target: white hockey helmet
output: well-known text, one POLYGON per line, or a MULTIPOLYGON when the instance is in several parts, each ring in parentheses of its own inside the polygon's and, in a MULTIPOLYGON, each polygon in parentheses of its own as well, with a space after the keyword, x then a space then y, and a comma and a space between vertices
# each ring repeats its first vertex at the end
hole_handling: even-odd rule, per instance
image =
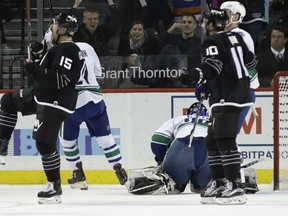
POLYGON ((238 22, 241 23, 246 14, 246 10, 244 6, 244 5, 237 1, 226 1, 221 4, 220 9, 224 10, 228 10, 230 11, 232 15, 234 15, 238 13, 239 13, 240 17, 238 22))

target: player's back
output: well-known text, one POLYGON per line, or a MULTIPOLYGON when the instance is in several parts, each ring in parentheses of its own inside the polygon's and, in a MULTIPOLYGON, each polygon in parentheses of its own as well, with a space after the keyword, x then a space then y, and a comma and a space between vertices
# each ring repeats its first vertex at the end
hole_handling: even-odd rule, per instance
POLYGON ((234 102, 239 103, 245 103, 250 102, 249 91, 250 87, 250 79, 248 71, 249 65, 253 66, 256 62, 254 53, 249 50, 244 41, 242 37, 238 34, 234 32, 222 32, 209 36, 203 43, 204 53, 206 54, 203 59, 204 62, 216 71, 217 75, 214 79, 209 81, 209 85, 210 85, 213 93, 210 98, 210 103, 219 102, 222 98, 226 101, 234 102))
POLYGON ((97 80, 97 77, 101 77, 102 76, 102 72, 100 62, 98 57, 92 46, 87 43, 81 42, 77 42, 76 45, 81 49, 80 54, 84 61, 83 67, 81 73, 79 80, 76 85, 76 89, 78 90, 78 96, 76 108, 82 107, 83 106, 92 100, 95 104, 103 100, 102 90, 97 80))
POLYGON ((102 72, 99 59, 96 53, 92 47, 92 46, 87 43, 81 42, 77 42, 76 45, 80 48, 81 52, 81 57, 84 58, 84 66, 82 70, 81 76, 77 84, 77 88, 79 86, 85 86, 90 85, 97 86, 99 85, 96 79, 96 77, 101 77, 102 73, 102 72))

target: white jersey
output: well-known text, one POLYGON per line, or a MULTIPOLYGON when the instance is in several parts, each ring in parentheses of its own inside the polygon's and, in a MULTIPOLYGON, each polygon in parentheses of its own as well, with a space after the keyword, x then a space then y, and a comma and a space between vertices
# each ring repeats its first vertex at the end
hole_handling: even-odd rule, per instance
MULTIPOLYGON (((242 37, 248 48, 251 52, 255 53, 254 42, 250 34, 244 30, 237 27, 237 28, 232 29, 231 32, 235 32, 242 36, 242 37)), ((259 87, 260 83, 259 84, 258 74, 256 69, 252 70, 248 70, 250 77, 250 87, 251 89, 255 89, 259 87)))
MULTIPOLYGON (((190 116, 181 116, 175 117, 165 122, 157 129, 152 137, 152 142, 159 144, 165 145, 169 144, 172 140, 189 136, 194 126, 194 123, 196 118, 196 114, 194 114, 190 116)), ((194 132, 193 137, 206 137, 208 128, 208 121, 209 117, 207 116, 199 116, 198 119, 196 127, 194 132)))
POLYGON ((76 45, 80 48, 81 52, 81 58, 82 56, 85 60, 81 73, 79 80, 77 83, 75 88, 78 90, 78 97, 76 107, 76 109, 81 107, 88 103, 88 102, 92 101, 96 104, 103 100, 102 90, 96 78, 97 77, 101 77, 102 73, 102 72, 99 59, 96 53, 93 48, 93 47, 86 43, 81 42, 77 42, 76 45))

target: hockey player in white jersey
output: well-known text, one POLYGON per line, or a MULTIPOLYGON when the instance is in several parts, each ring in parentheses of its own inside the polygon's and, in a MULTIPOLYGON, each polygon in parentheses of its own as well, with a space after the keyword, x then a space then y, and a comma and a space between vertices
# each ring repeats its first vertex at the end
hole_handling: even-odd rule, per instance
POLYGON ((65 156, 73 172, 73 176, 68 181, 72 188, 80 187, 80 189, 84 190, 88 189, 85 176, 80 159, 79 149, 76 141, 79 135, 80 125, 85 122, 91 137, 95 137, 97 142, 102 149, 110 165, 112 166, 121 185, 124 185, 127 180, 127 175, 125 171, 122 167, 122 158, 119 147, 116 143, 111 133, 106 107, 103 97, 101 88, 96 78, 101 78, 102 72, 99 59, 93 48, 88 43, 77 42, 76 45, 80 48, 82 57, 85 60, 83 69, 81 72, 80 78, 76 85, 76 89, 78 92, 78 97, 75 112, 67 117, 63 124, 62 132, 60 136, 60 143, 62 144, 65 156))
POLYGON ((204 139, 207 134, 208 121, 207 108, 202 104, 197 102, 191 105, 186 115, 175 117, 163 123, 153 134, 151 142, 151 149, 155 157, 155 161, 157 162, 158 168, 152 168, 152 167, 143 169, 129 170, 128 175, 129 183, 130 181, 129 192, 135 194, 162 194, 179 193, 184 191, 187 184, 190 182, 190 188, 192 192, 198 193, 204 190, 212 177, 211 171, 208 163, 207 150, 203 142, 204 139), (190 138, 192 134, 192 143, 190 143, 191 139, 190 138))

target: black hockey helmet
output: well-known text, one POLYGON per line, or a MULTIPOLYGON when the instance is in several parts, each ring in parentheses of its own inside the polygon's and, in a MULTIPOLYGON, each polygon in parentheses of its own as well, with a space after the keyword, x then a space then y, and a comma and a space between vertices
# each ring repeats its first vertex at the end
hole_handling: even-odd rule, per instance
POLYGON ((224 10, 206 10, 202 15, 201 19, 201 23, 206 22, 206 24, 213 23, 214 27, 219 30, 224 30, 224 29, 228 23, 229 19, 229 18, 226 11, 224 10))
POLYGON ((61 13, 55 17, 55 22, 57 22, 59 26, 60 27, 67 28, 67 34, 71 36, 75 35, 74 34, 78 29, 78 23, 76 17, 74 15, 70 15, 67 13, 61 13))
POLYGON ((207 113, 207 109, 204 104, 201 104, 200 107, 200 111, 199 108, 199 102, 195 102, 197 103, 193 103, 189 108, 187 111, 187 115, 191 115, 200 112, 198 113, 202 116, 207 116, 208 112, 207 113))

